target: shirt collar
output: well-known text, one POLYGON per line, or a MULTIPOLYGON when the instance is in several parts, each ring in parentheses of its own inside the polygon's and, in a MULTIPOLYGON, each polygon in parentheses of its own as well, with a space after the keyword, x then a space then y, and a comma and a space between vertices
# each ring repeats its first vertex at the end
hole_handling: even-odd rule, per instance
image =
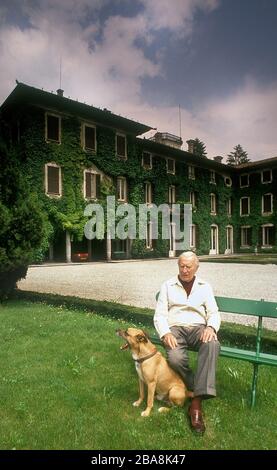
MULTIPOLYGON (((170 284, 172 285, 176 285, 176 284, 180 286, 181 287, 183 287, 178 277, 178 275, 176 275, 170 280, 170 284)), ((201 280, 196 274, 195 276, 195 280, 193 285, 193 289, 195 285, 201 285, 205 284, 205 281, 201 280)))

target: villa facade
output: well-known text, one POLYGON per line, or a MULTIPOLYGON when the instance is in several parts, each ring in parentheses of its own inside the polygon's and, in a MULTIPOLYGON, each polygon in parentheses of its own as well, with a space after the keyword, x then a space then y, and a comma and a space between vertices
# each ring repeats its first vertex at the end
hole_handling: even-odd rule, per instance
POLYGON ((157 132, 153 138, 143 138, 143 134, 151 130, 150 126, 116 115, 106 109, 101 109, 63 97, 63 90, 50 93, 18 82, 15 88, 0 108, 0 122, 2 134, 10 146, 14 147, 20 160, 20 165, 32 188, 36 193, 47 215, 49 226, 49 249, 44 259, 62 261, 75 259, 78 253, 88 252, 88 260, 174 256, 178 254, 175 248, 174 225, 170 226, 170 236, 168 240, 151 238, 151 221, 145 228, 146 238, 110 239, 105 228, 103 238, 88 240, 84 235, 85 218, 84 211, 88 204, 97 202, 106 210, 106 196, 114 196, 117 207, 129 203, 138 209, 140 204, 171 205, 175 203, 192 205, 192 223, 190 227, 190 247, 200 254, 225 254, 245 252, 276 252, 277 202, 277 157, 248 163, 235 167, 224 165, 220 156, 210 159, 196 156, 193 152, 193 140, 188 140, 188 151, 181 150, 182 139, 170 134, 157 132))

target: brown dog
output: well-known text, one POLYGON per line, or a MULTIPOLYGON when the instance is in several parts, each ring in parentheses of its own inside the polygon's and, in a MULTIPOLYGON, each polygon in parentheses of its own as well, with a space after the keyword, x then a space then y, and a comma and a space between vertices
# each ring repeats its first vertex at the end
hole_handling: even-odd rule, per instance
MULTIPOLYGON (((171 369, 163 355, 158 351, 150 340, 147 334, 142 330, 134 328, 129 328, 126 330, 117 330, 117 334, 127 341, 120 349, 126 349, 130 348, 136 367, 139 378, 139 399, 133 403, 133 406, 139 407, 144 399, 144 385, 146 384, 148 390, 147 403, 147 407, 140 415, 146 418, 150 414, 153 404, 155 392, 157 399, 166 401, 171 405, 183 406, 186 398, 194 394, 187 390, 184 383, 181 379, 178 374, 171 369)), ((169 411, 168 407, 160 407, 159 412, 169 411)))

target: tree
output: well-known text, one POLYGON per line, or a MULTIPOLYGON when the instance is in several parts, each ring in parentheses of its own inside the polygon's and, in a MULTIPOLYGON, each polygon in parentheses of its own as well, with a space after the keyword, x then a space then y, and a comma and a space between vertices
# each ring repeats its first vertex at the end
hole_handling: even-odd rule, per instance
POLYGON ((22 172, 14 151, 9 151, 4 142, 0 139, 0 298, 4 298, 15 287, 18 280, 26 275, 29 263, 33 260, 36 249, 38 249, 45 235, 45 227, 44 216, 41 210, 36 196, 29 192, 27 181, 22 172))
POLYGON ((206 148, 205 144, 196 137, 194 140, 194 144, 193 151, 194 154, 200 157, 204 157, 207 158, 207 155, 206 148))
POLYGON ((246 151, 245 152, 240 144, 239 144, 234 147, 234 151, 227 155, 227 165, 234 166, 236 166, 245 163, 250 162, 250 160, 246 151))

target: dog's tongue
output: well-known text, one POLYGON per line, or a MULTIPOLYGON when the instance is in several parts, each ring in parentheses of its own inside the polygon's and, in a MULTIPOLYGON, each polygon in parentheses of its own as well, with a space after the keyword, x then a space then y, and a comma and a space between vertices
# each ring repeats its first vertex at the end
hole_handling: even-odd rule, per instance
POLYGON ((120 347, 121 350, 125 350, 128 349, 129 345, 128 343, 125 344, 120 347))

